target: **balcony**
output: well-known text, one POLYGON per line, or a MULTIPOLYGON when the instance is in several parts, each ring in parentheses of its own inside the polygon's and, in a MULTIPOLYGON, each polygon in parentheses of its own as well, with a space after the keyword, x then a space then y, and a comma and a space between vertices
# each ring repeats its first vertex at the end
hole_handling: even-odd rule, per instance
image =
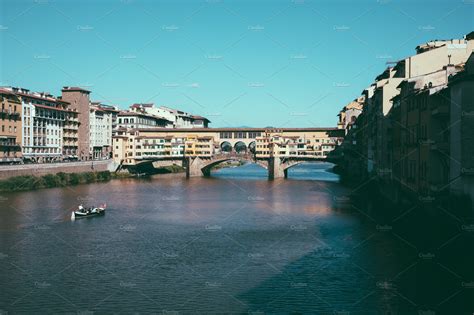
POLYGON ((63 143, 63 147, 78 147, 78 143, 76 142, 67 141, 63 143))
POLYGON ((13 118, 15 120, 21 117, 21 113, 17 111, 13 111, 9 109, 2 109, 0 112, 0 117, 4 118, 7 117, 13 118))
POLYGON ((10 149, 11 150, 20 150, 21 148, 21 147, 20 143, 14 143, 4 142, 0 142, 0 150, 10 149))

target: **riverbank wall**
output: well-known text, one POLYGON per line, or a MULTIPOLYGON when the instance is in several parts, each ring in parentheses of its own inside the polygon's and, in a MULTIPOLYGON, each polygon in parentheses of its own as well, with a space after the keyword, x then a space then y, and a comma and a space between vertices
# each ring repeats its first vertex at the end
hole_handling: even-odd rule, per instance
POLYGON ((114 172, 118 166, 113 160, 103 160, 99 161, 69 162, 60 163, 42 164, 5 165, 0 166, 0 179, 6 179, 19 176, 40 176, 61 173, 73 173, 96 172, 101 172, 105 171, 114 172))
POLYGON ((406 187, 394 178, 384 178, 384 174, 370 176, 362 174, 355 175, 342 167, 335 168, 335 173, 339 174, 341 178, 341 183, 347 187, 355 190, 358 194, 367 198, 373 197, 374 195, 380 197, 380 202, 394 208, 399 208, 403 206, 432 209, 441 207, 443 209, 451 211, 459 216, 472 216, 474 213, 474 201, 470 194, 457 194, 447 189, 429 194, 425 194, 417 192, 406 187))

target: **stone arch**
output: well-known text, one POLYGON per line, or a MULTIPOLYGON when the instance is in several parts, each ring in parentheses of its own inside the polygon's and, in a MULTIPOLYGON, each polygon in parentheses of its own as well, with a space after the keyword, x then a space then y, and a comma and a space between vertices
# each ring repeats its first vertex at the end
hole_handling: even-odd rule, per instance
POLYGON ((190 159, 187 166, 187 176, 198 176, 202 175, 206 176, 210 176, 212 168, 217 165, 224 162, 233 160, 234 161, 238 161, 242 160, 257 164, 263 168, 268 169, 268 163, 264 161, 255 161, 250 154, 234 154, 222 154, 217 158, 209 160, 198 158, 190 159))
POLYGON ((248 148, 246 144, 242 141, 238 141, 234 144, 234 148, 235 152, 240 153, 247 152, 248 148))
POLYGON ((248 145, 248 150, 253 154, 255 154, 256 148, 256 141, 251 141, 248 145))
POLYGON ((233 149, 233 147, 231 143, 227 141, 223 141, 220 145, 220 148, 221 152, 231 152, 233 149))
POLYGON ((242 159, 234 157, 228 157, 230 158, 225 158, 212 161, 211 162, 204 165, 200 168, 201 171, 204 176, 210 176, 212 168, 222 163, 229 161, 235 161, 242 160, 242 159))
POLYGON ((307 163, 307 161, 288 161, 290 162, 286 162, 283 166, 284 170, 286 171, 291 168, 295 166, 303 164, 303 163, 307 163))

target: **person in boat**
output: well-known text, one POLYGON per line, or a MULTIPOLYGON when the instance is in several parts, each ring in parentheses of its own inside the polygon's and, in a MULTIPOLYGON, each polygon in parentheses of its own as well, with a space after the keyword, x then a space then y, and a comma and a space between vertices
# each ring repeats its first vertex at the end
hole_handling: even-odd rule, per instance
POLYGON ((78 208, 78 209, 80 212, 84 212, 84 208, 82 204, 80 204, 78 208))

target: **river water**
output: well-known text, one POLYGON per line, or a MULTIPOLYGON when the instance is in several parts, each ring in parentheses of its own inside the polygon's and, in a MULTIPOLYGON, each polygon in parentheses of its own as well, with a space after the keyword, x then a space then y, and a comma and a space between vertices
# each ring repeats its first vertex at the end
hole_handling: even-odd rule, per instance
POLYGON ((0 195, 0 313, 154 313, 276 313, 371 314, 390 313, 395 314, 472 313, 474 296, 472 242, 473 226, 447 210, 441 225, 419 217, 417 208, 401 209, 391 216, 381 215, 387 207, 381 202, 375 204, 365 196, 354 200, 359 188, 350 189, 340 184, 338 176, 328 171, 330 164, 302 164, 290 170, 288 179, 266 180, 266 171, 252 164, 215 171, 210 178, 193 178, 188 180, 179 176, 157 176, 153 178, 116 180, 104 183, 0 195), (107 202, 107 214, 103 217, 70 221, 71 212, 80 203, 97 204, 107 202))

